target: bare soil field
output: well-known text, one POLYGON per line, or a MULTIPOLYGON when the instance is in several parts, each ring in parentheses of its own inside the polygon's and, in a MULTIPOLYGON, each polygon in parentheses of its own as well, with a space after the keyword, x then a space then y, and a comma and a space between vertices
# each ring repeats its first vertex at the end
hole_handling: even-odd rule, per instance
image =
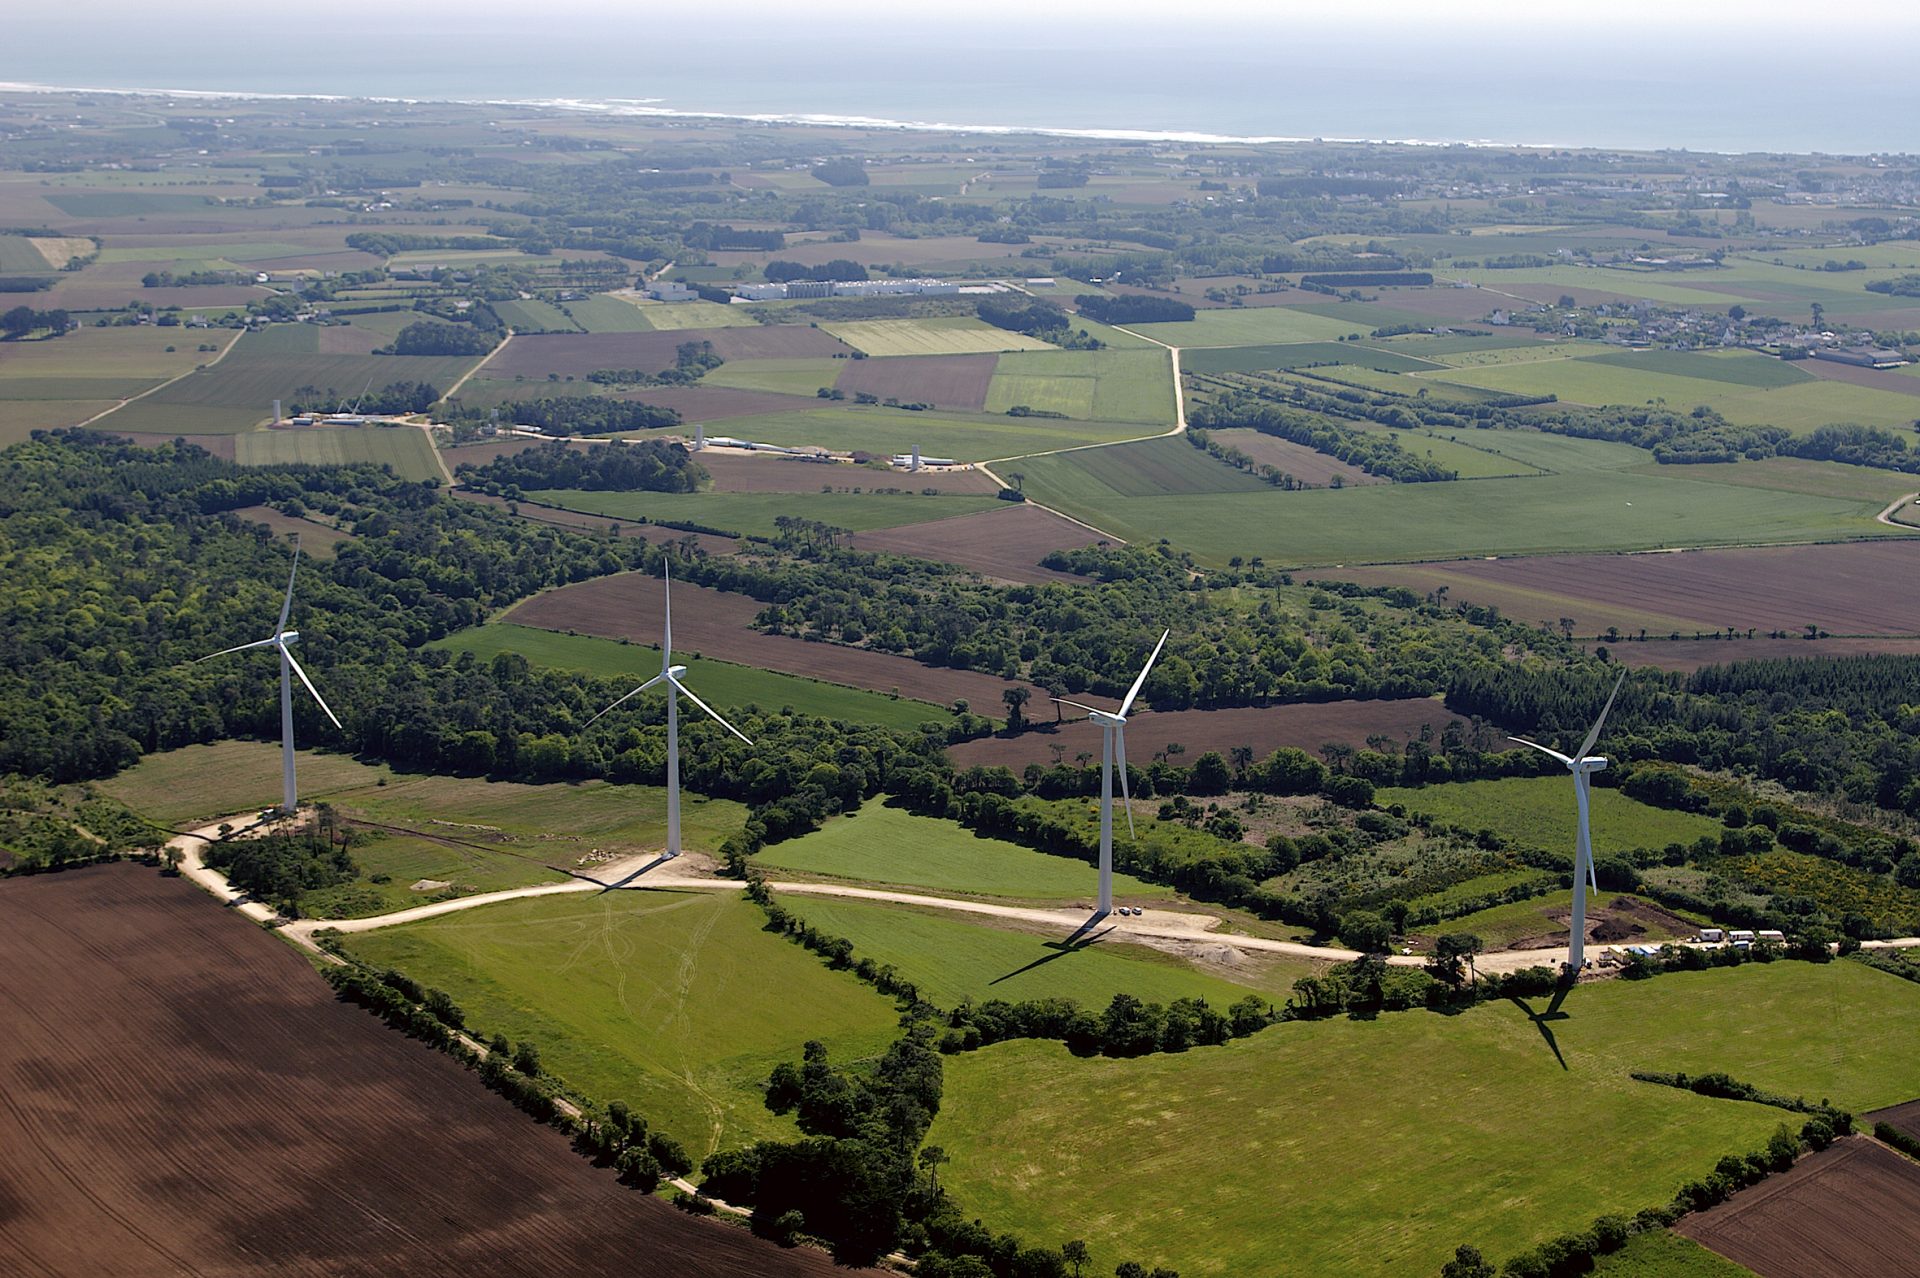
POLYGON ((1856 1278, 1861 1275, 1895 1278, 1920 1274, 1920 1166, 1862 1136, 1840 1139, 1827 1150, 1806 1155, 1791 1169, 1736 1194, 1723 1205, 1681 1219, 1674 1230, 1766 1278, 1856 1278))
POLYGON ((856 548, 906 555, 954 564, 993 579, 1018 583, 1077 582, 1083 579, 1039 566, 1039 561, 1052 551, 1089 545, 1098 539, 1084 528, 1052 512, 1020 502, 995 509, 922 524, 854 534, 856 548))
POLYGON ((1861 1125, 1870 1132, 1874 1124, 1884 1122, 1915 1138, 1920 1140, 1920 1098, 1906 1103, 1861 1115, 1861 1125))
MULTIPOLYGON (((757 632, 750 625, 763 606, 749 596, 676 582, 676 651, 884 693, 896 690, 903 696, 943 705, 965 698, 984 715, 1000 712, 1006 682, 984 673, 927 666, 904 656, 757 632)), ((663 623, 662 593, 657 580, 631 572, 559 588, 533 597, 512 609, 506 618, 519 625, 657 644, 663 623)), ((1044 700, 1044 692, 1032 688, 1033 696, 1044 700)))
MULTIPOLYGON (((653 544, 692 542, 708 554, 725 555, 737 553, 739 545, 735 538, 712 534, 691 532, 621 521, 601 516, 535 505, 524 501, 518 504, 519 517, 535 522, 578 532, 605 535, 617 527, 621 537, 638 538, 653 544)), ((510 504, 504 499, 480 493, 455 490, 455 495, 462 499, 504 510, 510 504)))
POLYGON ((1838 381, 1860 386, 1920 397, 1920 377, 1905 375, 1899 372, 1847 365, 1819 359, 1808 359, 1796 362, 1794 366, 1820 379, 1838 381))
POLYGON ((1651 641, 1611 645, 1608 650, 1613 659, 1630 668, 1649 668, 1687 673, 1705 666, 1757 659, 1837 657, 1867 655, 1920 655, 1920 638, 1833 638, 1822 640, 1756 638, 1752 640, 1651 641))
MULTIPOLYGON (((1407 699, 1387 701, 1344 701, 1230 709, 1135 713, 1130 720, 1130 761, 1141 766, 1169 742, 1185 746, 1188 760, 1209 749, 1224 753, 1242 744, 1254 748, 1257 758, 1285 745, 1313 752, 1328 742, 1363 748, 1369 735, 1382 734, 1398 739, 1416 738, 1422 725, 1431 724, 1437 733, 1452 721, 1466 722, 1432 699, 1407 699)), ((1083 750, 1099 753, 1099 734, 1091 725, 1072 719, 1058 727, 1050 723, 1012 737, 996 736, 950 746, 949 755, 957 767, 1001 764, 1018 772, 1029 763, 1052 764, 1055 744, 1062 746, 1067 763, 1083 750)), ((1037 699, 1029 713, 1044 714, 1048 703, 1037 699)))
POLYGON ((861 392, 908 402, 927 402, 943 407, 982 411, 998 357, 992 354, 941 356, 900 356, 847 362, 834 385, 849 396, 861 392))
POLYGON ((355 1275, 500 1273, 539 1275, 826 1275, 835 1271, 823 1254, 784 1250, 627 1189, 571 1152, 564 1136, 521 1115, 451 1059, 402 1037, 365 1012, 341 1003, 294 950, 218 907, 192 884, 122 863, 0 883, 0 1013, 9 1029, 0 1039, 0 1253, 10 1274, 355 1275))
POLYGON ((709 450, 699 453, 696 461, 712 475, 714 492, 819 492, 826 486, 837 490, 858 488, 869 491, 888 487, 917 492, 930 488, 944 494, 993 494, 999 486, 979 470, 927 471, 883 470, 845 464, 801 461, 765 454, 720 453, 709 450))
POLYGON ((1612 624, 1631 634, 1644 627, 1652 634, 1726 628, 1799 631, 1810 622, 1836 635, 1920 635, 1920 593, 1891 586, 1920 579, 1920 542, 1891 541, 1607 556, 1549 556, 1328 570, 1327 574, 1369 584, 1401 584, 1424 594, 1445 585, 1449 603, 1471 602, 1495 606, 1506 616, 1530 622, 1572 617, 1578 634, 1595 636, 1612 624))
POLYGON ((485 373, 492 380, 511 380, 515 375, 544 379, 548 373, 577 377, 602 368, 633 368, 651 372, 673 366, 678 345, 690 341, 710 341, 724 359, 752 359, 828 357, 850 353, 848 347, 822 330, 800 325, 756 326, 748 327, 620 333, 533 335, 515 338, 486 366, 485 373))
POLYGON ((1337 476, 1345 486, 1382 483, 1386 481, 1307 446, 1249 429, 1227 429, 1208 432, 1213 438, 1240 451, 1257 463, 1272 465, 1308 484, 1326 486, 1337 476))

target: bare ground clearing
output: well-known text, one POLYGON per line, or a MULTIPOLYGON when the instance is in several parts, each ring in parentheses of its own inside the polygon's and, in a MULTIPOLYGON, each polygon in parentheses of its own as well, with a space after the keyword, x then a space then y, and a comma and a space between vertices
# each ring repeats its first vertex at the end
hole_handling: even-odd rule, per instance
POLYGON ((834 385, 850 396, 860 391, 905 402, 928 402, 943 407, 982 411, 998 358, 992 354, 944 356, 908 356, 848 361, 834 385))
POLYGON ((1385 483, 1383 479, 1369 474, 1359 467, 1345 463, 1309 447, 1249 429, 1225 429, 1208 432, 1212 438, 1241 452, 1257 463, 1271 465, 1305 483, 1320 486, 1328 486, 1337 476, 1344 486, 1385 483))

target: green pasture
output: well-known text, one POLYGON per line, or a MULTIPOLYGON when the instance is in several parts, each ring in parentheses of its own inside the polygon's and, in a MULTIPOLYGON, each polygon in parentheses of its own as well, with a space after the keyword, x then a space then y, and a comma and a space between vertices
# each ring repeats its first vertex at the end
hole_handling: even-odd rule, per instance
MULTIPOLYGON (((689 668, 685 680, 708 702, 722 708, 745 707, 779 710, 791 707, 795 712, 907 730, 926 722, 950 720, 949 710, 926 703, 716 660, 675 654, 689 668)), ((580 671, 605 678, 629 678, 639 683, 659 673, 660 653, 656 647, 584 635, 573 635, 502 622, 468 628, 430 643, 428 647, 473 653, 485 662, 504 652, 518 653, 536 666, 580 671)))
POLYGON ((1920 987, 1852 964, 1780 963, 1578 987, 1551 1013, 1547 1001, 1496 1002, 1450 1017, 1419 1011, 1282 1025, 1230 1045, 1132 1060, 1073 1059, 1060 1044, 1016 1041, 948 1059, 942 1111, 929 1138, 953 1157, 942 1177, 968 1211, 1032 1237, 1093 1240, 1095 1273, 1131 1257, 1176 1268, 1189 1278, 1258 1272, 1392 1276, 1435 1273, 1463 1240, 1477 1244, 1497 1262, 1550 1236, 1586 1227, 1596 1215, 1664 1204, 1684 1180, 1705 1176, 1722 1154, 1756 1149, 1789 1114, 1766 1106, 1719 1100, 1631 1080, 1630 1070, 1724 1071, 1771 1092, 1829 1099, 1856 1112, 1920 1095, 1920 1060, 1909 1050, 1920 987), (1168 1192, 1169 1186, 1205 1184, 1203 1197, 1168 1192), (1547 1131, 1556 1124, 1577 1135, 1570 1141, 1547 1131))
POLYGON ((1592 362, 1642 373, 1660 373, 1763 389, 1772 389, 1812 381, 1812 376, 1794 363, 1747 351, 1722 351, 1634 350, 1593 356, 1592 362))
MULTIPOLYGON (((1131 497, 1270 492, 1271 486, 1249 474, 1220 462, 1182 437, 1167 436, 1063 455, 1071 460, 1071 472, 1103 490, 1131 497)), ((1054 458, 1036 458, 1022 462, 1030 479, 1035 465, 1044 466, 1044 473, 1052 473, 1058 463, 1054 458)))
POLYGON ((828 358, 791 358, 730 361, 702 377, 702 385, 807 396, 813 396, 821 388, 834 386, 839 375, 847 366, 847 361, 828 358))
POLYGON ((869 320, 823 323, 820 327, 850 346, 871 356, 932 355, 1056 350, 1051 344, 1026 335, 999 328, 968 316, 869 320))
POLYGON ((1502 446, 1509 441, 1492 431, 1447 429, 1438 430, 1398 431, 1401 446, 1414 456, 1424 458, 1453 471, 1463 480, 1539 475, 1543 468, 1506 455, 1502 446))
POLYGON ((1229 981, 1157 950, 1125 943, 1125 923, 1113 918, 1075 937, 1073 925, 1030 931, 1008 931, 983 915, 977 922, 960 912, 787 891, 776 895, 782 906, 828 934, 851 940, 856 956, 891 965, 927 999, 947 1008, 964 1001, 1066 998, 1098 1011, 1120 992, 1163 1003, 1186 997, 1202 998, 1221 1010, 1255 992, 1283 999, 1293 980, 1309 973, 1312 964, 1302 961, 1249 971, 1245 984, 1229 981))
POLYGON ((793 1138, 795 1127, 764 1108, 762 1085, 776 1063, 798 1059, 800 1043, 818 1038, 841 1060, 876 1056, 897 1034, 894 1004, 847 973, 832 972, 812 953, 764 930, 764 915, 734 890, 641 891, 572 894, 502 903, 416 923, 348 936, 351 954, 450 993, 477 1032, 537 1044, 544 1068, 597 1102, 624 1100, 653 1127, 678 1139, 695 1158, 762 1138, 793 1138))
MULTIPOLYGON (((762 866, 857 884, 923 889, 942 894, 1012 898, 1042 902, 1075 901, 1092 903, 1097 887, 1097 872, 1082 862, 1033 851, 998 839, 978 835, 949 820, 917 815, 874 799, 854 814, 834 819, 812 834, 770 846, 755 858, 762 866)), ((1170 901, 1172 890, 1116 873, 1115 894, 1128 903, 1170 901)))
MULTIPOLYGON (((1617 444, 1590 449, 1597 465, 1553 474, 1457 483, 1377 485, 1289 493, 1261 486, 1259 491, 1220 491, 1201 504, 1182 494, 1150 495, 1102 471, 1104 450, 1027 459, 1023 464, 1028 495, 1132 540, 1167 538, 1211 563, 1234 555, 1259 555, 1276 564, 1310 565, 1413 561, 1471 556, 1743 544, 1776 544, 1886 534, 1873 518, 1884 503, 1781 491, 1758 499, 1751 490, 1690 476, 1686 467, 1664 467, 1657 475, 1618 467, 1617 444)), ((1554 446, 1576 455, 1599 441, 1556 440, 1554 446)), ((1516 435, 1501 448, 1539 446, 1516 435)), ((1408 447, 1424 446, 1424 440, 1408 438, 1408 447)))
POLYGON ((1436 379, 1422 379, 1416 382, 1398 373, 1383 371, 1360 365, 1330 365, 1301 371, 1296 375, 1302 378, 1333 381, 1348 386, 1402 396, 1414 396, 1424 392, 1431 399, 1478 402, 1496 398, 1497 392, 1436 379))
MULTIPOLYGON (((1698 464, 1684 467, 1684 474, 1689 478, 1744 488, 1769 490, 1885 504, 1920 487, 1920 478, 1905 472, 1833 462, 1778 457, 1755 461, 1698 464)), ((1644 463, 1644 473, 1657 474, 1670 469, 1654 462, 1644 463)))
POLYGON ((1002 412, 1019 405, 1046 411, 1061 412, 1072 418, 1173 425, 1175 409, 1170 355, 1162 349, 1085 352, 1056 351, 1008 353, 998 359, 985 405, 987 412, 1002 412))
POLYGON ((646 303, 636 308, 645 322, 654 330, 673 331, 730 327, 751 327, 757 323, 745 308, 702 300, 676 303, 646 303))
POLYGON ((651 327, 638 307, 619 298, 603 294, 597 294, 586 298, 572 301, 565 304, 574 322, 589 332, 631 332, 650 331, 651 327))
POLYGON ((519 854, 450 838, 365 831, 350 852, 362 875, 350 883, 303 892, 298 903, 303 917, 326 919, 368 917, 406 909, 433 901, 567 880, 564 870, 545 864, 537 850, 519 854), (417 883, 447 884, 414 890, 417 883))
MULTIPOLYGON (((1478 269, 1458 272, 1459 276, 1471 280, 1484 289, 1497 290, 1515 284, 1546 284, 1561 288, 1590 290, 1627 298, 1667 304, 1722 309, 1751 298, 1690 286, 1693 281, 1718 285, 1729 282, 1720 271, 1678 272, 1637 271, 1598 267, 1559 266, 1553 267, 1490 270, 1478 269)), ((1493 294, 1488 299, 1489 308, 1503 304, 1504 300, 1493 294)), ((1457 274, 1449 269, 1449 278, 1457 274)))
POLYGON ((1193 321, 1128 325, 1136 333, 1178 347, 1269 346, 1279 344, 1330 341, 1356 330, 1354 321, 1325 316, 1290 307, 1251 307, 1201 310, 1193 321))
MULTIPOLYGON (((1412 788, 1389 787, 1376 792, 1376 801, 1383 806, 1396 803, 1469 830, 1490 830, 1509 841, 1569 853, 1573 847, 1573 780, 1563 776, 1502 777, 1489 781, 1458 781, 1412 788)), ((1592 787, 1593 852, 1600 855, 1640 848, 1662 849, 1670 843, 1690 843, 1699 838, 1719 839, 1722 826, 1714 818, 1648 806, 1607 785, 1592 787)), ((1578 743, 1564 740, 1557 745, 1570 750, 1578 743)))
POLYGON ((526 493, 532 501, 625 520, 689 522, 738 534, 772 537, 779 531, 775 521, 782 516, 804 517, 856 532, 910 525, 996 508, 997 498, 977 495, 882 493, 752 493, 706 492, 686 494, 568 490, 539 490, 526 493))
POLYGON ((1599 1260, 1592 1272, 1599 1278, 1756 1278, 1752 1271, 1681 1235, 1665 1230, 1655 1230, 1633 1236, 1622 1250, 1599 1260))
POLYGON ((1286 370, 1318 365, 1343 364, 1391 373, 1401 373, 1436 370, 1441 366, 1432 361, 1362 344, 1327 341, 1196 350, 1182 353, 1182 367, 1185 372, 1220 373, 1286 370))
POLYGON ((812 446, 890 456, 905 453, 918 444, 925 455, 972 461, 1021 456, 1131 438, 1143 433, 1139 422, 1101 422, 911 411, 878 407, 822 407, 730 419, 714 433, 790 447, 812 446))
MULTIPOLYGON (((227 740, 146 755, 134 766, 98 784, 100 789, 150 820, 176 829, 198 821, 254 812, 279 804, 281 793, 281 751, 277 742, 227 740)), ((300 794, 304 800, 327 799, 342 792, 376 786, 394 774, 384 765, 369 766, 343 754, 318 753, 310 749, 296 752, 300 794)), ((324 673, 314 672, 324 684, 324 673)))
POLYGON ((540 331, 571 332, 579 331, 581 326, 555 305, 538 299, 514 299, 490 303, 494 310, 506 324, 517 332, 536 332, 540 331))
MULTIPOLYGON (((1075 314, 1072 326, 1103 342, 1109 348, 1119 350, 1144 350, 1165 349, 1164 345, 1128 331, 1095 321, 1083 315, 1075 314)), ((1093 293, 1100 294, 1103 290, 1091 289, 1093 293)))
POLYGON ((241 465, 278 465, 296 463, 331 465, 369 463, 389 465, 403 480, 434 481, 443 478, 429 440, 423 430, 412 427, 313 427, 249 432, 235 436, 235 459, 241 465))

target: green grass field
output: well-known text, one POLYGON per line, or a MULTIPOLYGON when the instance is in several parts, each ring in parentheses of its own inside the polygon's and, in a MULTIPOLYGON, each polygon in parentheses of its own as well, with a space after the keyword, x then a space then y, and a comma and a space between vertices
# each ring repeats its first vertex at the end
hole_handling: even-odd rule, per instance
MULTIPOLYGON (((281 752, 277 743, 229 740, 147 755, 134 766, 98 784, 103 791, 152 821, 180 829, 197 821, 277 806, 281 791, 281 752)), ((370 766, 345 755, 297 751, 297 771, 302 799, 326 799, 343 792, 371 787, 394 775, 385 765, 370 766)))
POLYGON ((1723 382, 1741 386, 1768 389, 1794 385, 1815 379, 1793 363, 1746 351, 1695 352, 1671 350, 1620 351, 1594 357, 1592 362, 1644 373, 1658 373, 1723 382))
MULTIPOLYGON (((1269 492, 1273 489, 1253 476, 1217 460, 1181 437, 1162 437, 1071 454, 1073 471, 1105 491, 1132 497, 1185 496, 1269 492)), ((1030 477, 1033 466, 1056 467, 1059 459, 1035 458, 1022 463, 1030 477)))
POLYGON ((1633 1237, 1622 1251, 1601 1259, 1592 1271, 1599 1278, 1756 1278, 1752 1271, 1680 1235, 1664 1230, 1656 1230, 1633 1237))
POLYGON ((918 319, 888 319, 822 323, 821 328, 858 350, 872 356, 967 354, 1009 351, 1050 351, 1056 349, 1042 340, 992 326, 967 315, 918 319))
POLYGON ((783 906, 827 933, 851 940, 857 956, 892 965, 934 1003, 948 1008, 966 1000, 1068 998, 1090 1008, 1104 1008, 1118 992, 1164 1003, 1183 997, 1199 997, 1222 1009, 1254 992, 1281 1000, 1294 979, 1309 973, 1310 963, 1289 961, 1258 968, 1248 963, 1246 975, 1232 982, 1156 950, 1123 943, 1124 926, 1117 923, 1108 935, 1104 925, 1090 933, 1103 939, 1070 941, 1067 928, 1054 935, 1007 930, 948 911, 788 892, 777 896, 783 906))
POLYGON ((1131 325, 1124 326, 1139 334, 1180 348, 1197 347, 1264 346, 1312 342, 1330 342, 1355 330, 1354 322, 1287 307, 1250 307, 1200 310, 1193 321, 1131 325))
POLYGON ((1210 373, 1248 372, 1299 368, 1313 365, 1348 364, 1396 374, 1441 368, 1434 362, 1387 350, 1340 342, 1327 341, 1196 350, 1182 355, 1182 368, 1187 372, 1210 373))
POLYGON ((995 508, 998 500, 992 496, 853 493, 739 493, 707 492, 684 494, 566 490, 540 490, 527 493, 529 500, 615 518, 687 521, 737 534, 772 537, 778 530, 775 521, 780 515, 806 518, 857 531, 912 525, 995 508))
POLYGON ((1173 425, 1175 414, 1170 356, 1162 349, 1085 352, 1053 351, 1004 354, 997 363, 985 405, 988 412, 1002 412, 1021 404, 1038 410, 1062 412, 1074 418, 1173 425))
MULTIPOLYGON (((1458 483, 1359 486, 1341 490, 1220 492, 1202 504, 1180 495, 1133 495, 1122 491, 1089 460, 1111 450, 1026 459, 1022 467, 1030 496, 1134 541, 1165 537, 1208 562, 1221 563, 1233 555, 1262 555, 1271 564, 1310 565, 1412 561, 1490 555, 1816 541, 1887 533, 1874 519, 1884 502, 1781 491, 1757 500, 1751 490, 1690 475, 1688 467, 1664 467, 1654 474, 1620 465, 1634 451, 1597 441, 1526 438, 1517 433, 1497 443, 1517 461, 1552 454, 1561 473, 1458 483)), ((1408 447, 1428 447, 1424 438, 1408 438, 1408 447)))
MULTIPOLYGON (((1473 830, 1491 829, 1508 839, 1547 849, 1572 850, 1575 826, 1572 780, 1562 775, 1459 782, 1408 789, 1387 787, 1376 792, 1381 805, 1397 804, 1473 830)), ((1596 854, 1642 848, 1661 849, 1671 842, 1689 844, 1701 837, 1718 838, 1723 828, 1719 821, 1704 816, 1652 807, 1634 800, 1613 787, 1595 786, 1591 792, 1591 826, 1596 854)), ((1572 749, 1578 742, 1561 743, 1561 748, 1572 749)))
MULTIPOLYGON (((1011 898, 1040 902, 1075 901, 1092 903, 1097 889, 1097 872, 1081 862, 1037 852, 996 839, 976 835, 953 821, 916 815, 874 799, 853 815, 837 818, 811 834, 768 847, 755 858, 764 867, 858 884, 918 888, 941 894, 1011 898)), ((1116 873, 1115 895, 1128 903, 1168 901, 1174 896, 1170 889, 1116 873)))
POLYGON ((574 322, 590 332, 632 332, 651 331, 651 326, 637 306, 618 298, 598 293, 590 297, 565 303, 574 322))
MULTIPOLYGON (((302 387, 319 388, 322 399, 349 403, 370 385, 377 387, 400 381, 425 382, 445 390, 475 362, 475 358, 319 354, 319 329, 306 325, 283 325, 243 336, 226 358, 102 419, 101 428, 139 432, 240 433, 270 419, 273 399, 291 402, 302 387)), ((178 343, 190 349, 195 341, 184 332, 178 343)), ((198 362, 211 361, 212 355, 201 355, 198 362)))
POLYGON ((389 465, 400 478, 416 481, 438 481, 442 476, 431 444, 424 431, 411 427, 363 427, 355 428, 296 428, 245 433, 235 436, 235 458, 241 465, 274 465, 292 463, 337 465, 367 462, 389 465))
POLYGON ((875 1055, 896 1035, 894 1004, 848 974, 831 972, 810 952, 763 930, 764 915, 734 891, 626 891, 517 901, 348 937, 349 952, 451 993, 477 1030, 539 1045, 543 1067, 600 1103, 619 1099, 685 1145, 696 1160, 718 1148, 739 1146, 759 1138, 793 1138, 795 1126, 765 1110, 760 1086, 776 1063, 798 1059, 800 1043, 819 1038, 841 1060, 875 1055))
POLYGON ((728 327, 751 327, 757 323, 745 308, 701 300, 672 303, 649 303, 636 307, 645 322, 654 330, 674 331, 728 327))
POLYGON ((950 456, 962 461, 990 460, 1132 438, 1144 433, 1140 424, 907 411, 873 407, 825 407, 731 419, 709 432, 790 447, 811 446, 884 455, 901 454, 918 444, 927 456, 950 456))
POLYGON ((491 303, 494 309, 506 324, 517 332, 577 332, 581 326, 554 305, 537 299, 516 299, 491 303))
POLYGON ((821 387, 832 387, 847 364, 845 360, 797 358, 731 361, 707 373, 702 380, 703 385, 807 396, 813 396, 821 387))
POLYGON ((466 896, 549 882, 564 882, 567 874, 542 862, 537 851, 520 854, 477 846, 445 837, 397 834, 376 831, 363 834, 351 854, 362 875, 351 883, 303 892, 298 903, 304 918, 354 918, 385 914, 451 896, 466 896), (449 885, 416 891, 412 885, 423 882, 449 885))
MULTIPOLYGON (((729 663, 681 655, 679 660, 688 667, 687 682, 709 703, 721 707, 791 708, 802 713, 911 730, 923 722, 951 720, 951 711, 931 704, 729 663)), ((605 677, 628 677, 641 682, 659 672, 659 648, 584 635, 571 635, 502 622, 470 628, 429 643, 429 647, 472 652, 487 662, 500 652, 516 652, 538 666, 584 671, 605 677)))
POLYGON ((1706 1175, 1721 1154, 1759 1147, 1787 1114, 1764 1106, 1722 1101, 1631 1080, 1630 1070, 1724 1071, 1768 1090, 1831 1100, 1856 1112, 1920 1095, 1920 1060, 1909 1050, 1920 987, 1852 964, 1780 963, 1581 987, 1546 1021, 1507 1001, 1448 1017, 1423 1012, 1283 1025, 1224 1047, 1130 1060, 1073 1060, 1060 1045, 1018 1041, 949 1059, 943 1108, 929 1139, 953 1156, 943 1178, 968 1211, 1032 1237, 1096 1239, 1094 1273, 1131 1256, 1200 1276, 1266 1272, 1357 1275, 1434 1274, 1459 1242, 1472 1241, 1496 1261, 1608 1211, 1625 1213, 1666 1202, 1684 1179, 1706 1175), (1204 1194, 1169 1193, 1169 1186, 1203 1186, 1204 1194))

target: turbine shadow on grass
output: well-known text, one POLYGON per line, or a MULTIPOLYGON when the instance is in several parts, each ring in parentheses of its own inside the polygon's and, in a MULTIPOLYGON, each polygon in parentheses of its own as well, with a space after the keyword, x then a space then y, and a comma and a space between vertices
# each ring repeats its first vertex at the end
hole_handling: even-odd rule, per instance
POLYGON ((1054 951, 990 981, 989 985, 996 985, 1039 967, 1083 950, 1097 943, 1115 929, 1111 927, 1097 933, 1088 934, 1090 929, 1098 920, 1098 916, 1063 940, 1043 943, 1043 948, 1054 951))
POLYGON ((607 882, 588 874, 576 872, 576 876, 586 881, 599 885, 603 893, 628 887, 652 870, 674 858, 662 853, 650 861, 613 882, 607 882))
POLYGON ((1563 1070, 1569 1069, 1549 1022, 1572 1019, 1560 1009, 1569 987, 1561 984, 1556 990, 1546 1009, 1538 1014, 1516 995, 1509 1000, 1526 1015, 1539 1031, 1563 1070))

